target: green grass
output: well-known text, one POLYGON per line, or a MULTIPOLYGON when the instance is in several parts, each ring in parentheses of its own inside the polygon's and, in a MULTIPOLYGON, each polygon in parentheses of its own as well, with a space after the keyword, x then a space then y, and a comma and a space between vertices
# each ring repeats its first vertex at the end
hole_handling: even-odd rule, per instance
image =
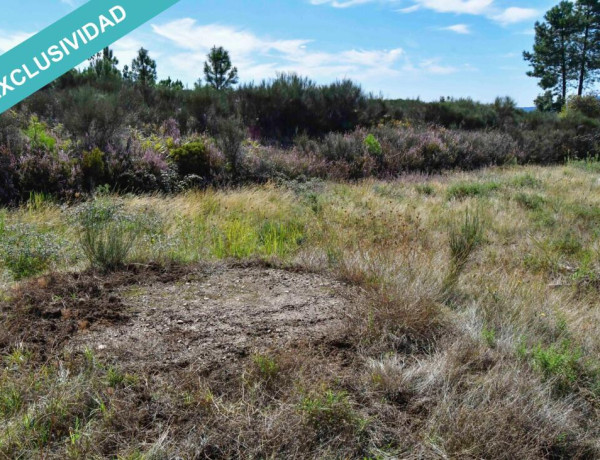
POLYGON ((447 191, 447 197, 449 200, 456 199, 463 199, 471 197, 485 197, 490 195, 501 188, 500 184, 496 182, 461 182, 450 185, 447 191))

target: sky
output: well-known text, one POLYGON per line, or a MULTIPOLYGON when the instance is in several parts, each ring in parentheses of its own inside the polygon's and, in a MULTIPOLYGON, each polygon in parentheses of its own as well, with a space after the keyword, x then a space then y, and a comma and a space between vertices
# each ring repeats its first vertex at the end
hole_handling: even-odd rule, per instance
MULTIPOLYGON (((511 96, 522 107, 532 106, 535 98, 541 91, 535 79, 525 76, 528 69, 521 52, 532 49, 534 25, 557 0, 254 0, 182 0, 177 4, 112 46, 121 66, 131 63, 140 47, 145 47, 157 62, 159 78, 179 79, 191 87, 202 74, 206 56, 212 46, 222 46, 229 50, 242 82, 259 81, 275 77, 280 72, 294 72, 321 83, 349 78, 361 84, 365 91, 388 98, 419 98, 426 101, 437 100, 442 96, 469 97, 484 102, 491 102, 498 96, 511 96)), ((21 0, 4 4, 0 18, 0 53, 7 51, 31 35, 45 28, 85 2, 85 0, 21 0)))

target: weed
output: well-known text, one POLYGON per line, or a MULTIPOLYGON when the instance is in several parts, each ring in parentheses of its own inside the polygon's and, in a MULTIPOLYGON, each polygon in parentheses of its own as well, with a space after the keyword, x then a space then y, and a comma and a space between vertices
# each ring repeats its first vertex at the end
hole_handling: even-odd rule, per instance
POLYGON ((125 213, 121 205, 103 198, 99 198, 82 205, 77 211, 76 218, 81 232, 80 239, 81 246, 90 263, 94 266, 107 271, 117 269, 123 265, 134 245, 144 230, 140 220, 133 216, 125 213))
POLYGON ((40 274, 49 268, 53 262, 58 259, 59 247, 52 235, 47 233, 43 233, 38 230, 36 226, 28 224, 22 224, 18 225, 5 227, 4 231, 4 235, 0 243, 0 256, 3 264, 10 272, 15 279, 19 280, 28 277, 40 274))
POLYGON ((352 408, 347 392, 339 392, 328 389, 323 392, 303 397, 300 404, 300 410, 304 416, 307 423, 315 429, 320 436, 325 437, 331 436, 349 429, 353 431, 357 429, 359 424, 359 418, 352 408))
POLYGON ((471 256, 483 242, 484 236, 484 225, 479 216, 478 212, 474 213, 467 209, 462 218, 451 223, 449 230, 450 262, 450 267, 444 282, 444 286, 443 291, 447 293, 455 287, 461 274, 465 268, 471 256))

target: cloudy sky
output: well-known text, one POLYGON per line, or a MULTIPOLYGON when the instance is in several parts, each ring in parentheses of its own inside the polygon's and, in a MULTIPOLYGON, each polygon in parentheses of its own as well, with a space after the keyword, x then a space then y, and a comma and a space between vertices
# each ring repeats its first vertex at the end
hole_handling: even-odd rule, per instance
MULTIPOLYGON (((442 96, 469 97, 489 102, 497 96, 510 95, 522 106, 529 106, 540 91, 535 81, 525 75, 527 68, 521 56, 523 50, 531 48, 533 41, 533 25, 557 0, 255 0, 181 0, 178 4, 115 44, 113 48, 122 65, 130 62, 139 48, 143 45, 157 61, 159 78, 174 77, 192 85, 202 74, 203 63, 210 46, 221 45, 228 49, 243 81, 260 80, 273 77, 279 72, 295 72, 324 83, 348 77, 360 82, 365 90, 389 97, 433 100, 442 96)), ((82 4, 85 0, 21 0, 6 3, 0 16, 0 52, 6 51, 30 35, 44 28, 82 4)))

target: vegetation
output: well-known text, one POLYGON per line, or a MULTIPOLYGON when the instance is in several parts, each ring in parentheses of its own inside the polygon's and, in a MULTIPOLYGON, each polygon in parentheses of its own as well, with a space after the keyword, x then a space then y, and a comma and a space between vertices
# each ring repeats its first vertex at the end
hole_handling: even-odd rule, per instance
MULTIPOLYGON (((56 315, 70 315, 74 305, 106 294, 85 285, 85 270, 102 259, 127 265, 114 275, 93 272, 90 278, 110 286, 109 276, 125 276, 131 284, 138 267, 229 260, 326 274, 360 288, 328 343, 259 350, 204 375, 193 367, 168 369, 131 367, 95 356, 95 352, 37 346, 31 337, 15 333, 17 321, 40 330, 48 319, 30 320, 37 293, 52 286, 54 275, 46 275, 4 291, 2 305, 0 392, 0 455, 8 458, 44 455, 55 458, 121 457, 126 458, 174 457, 403 458, 592 458, 598 457, 599 352, 597 306, 600 272, 598 238, 599 213, 598 163, 590 161, 550 167, 514 166, 429 176, 413 175, 398 181, 366 180, 351 184, 312 180, 220 190, 191 191, 165 196, 112 196, 103 191, 95 200, 68 208, 39 195, 21 207, 2 211, 2 238, 28 242, 0 252, 6 287, 15 279, 48 270, 83 272, 72 282, 59 281, 49 304, 59 306, 56 315), (103 235, 108 226, 124 238, 126 250, 86 250, 87 233, 103 235), (49 259, 35 251, 38 239, 55 241, 62 248, 49 259), (16 253, 44 261, 32 270, 13 270, 16 253), (458 193, 454 190, 486 190, 481 193, 458 193), (169 420, 167 425, 147 420, 169 420)), ((123 291, 111 293, 116 312, 123 313, 118 300, 123 291)))
POLYGON ((576 88, 578 96, 583 96, 584 89, 594 83, 600 74, 600 2, 596 0, 578 0, 574 2, 564 0, 547 12, 543 21, 535 24, 535 41, 533 52, 525 52, 524 57, 530 64, 532 68, 528 75, 540 79, 539 86, 548 92, 538 98, 537 105, 539 109, 560 109, 566 104, 568 91, 573 84, 576 88))

